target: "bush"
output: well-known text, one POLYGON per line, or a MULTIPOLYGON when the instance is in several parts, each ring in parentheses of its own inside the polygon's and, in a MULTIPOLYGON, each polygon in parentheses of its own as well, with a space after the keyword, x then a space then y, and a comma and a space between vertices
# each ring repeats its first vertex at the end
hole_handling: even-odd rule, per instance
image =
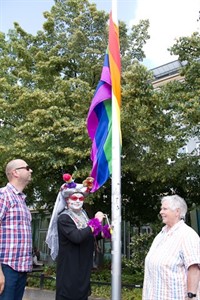
MULTIPOLYGON (((99 285, 95 283, 91 285, 92 293, 92 297, 99 297, 107 299, 111 299, 111 261, 106 261, 104 265, 100 268, 92 271, 91 278, 91 282, 106 283, 99 285)), ((143 273, 133 270, 132 271, 123 264, 121 278, 122 276, 122 284, 132 285, 135 284, 141 284, 143 280, 143 273)), ((53 266, 45 266, 43 272, 44 276, 43 289, 55 290, 55 273, 56 275, 55 265, 53 266)), ((140 287, 135 289, 131 287, 130 288, 126 287, 122 287, 122 300, 141 300, 142 290, 140 287)), ((40 288, 41 281, 41 273, 33 273, 28 276, 27 284, 29 287, 33 287, 40 288)))
POLYGON ((145 258, 153 241, 153 240, 156 235, 160 230, 161 224, 155 222, 154 224, 151 224, 151 229, 152 227, 153 232, 152 234, 146 233, 142 233, 134 234, 131 239, 130 246, 129 244, 131 254, 131 258, 132 259, 128 260, 124 258, 123 261, 123 265, 127 272, 133 273, 134 271, 135 275, 137 272, 144 273, 144 264, 145 258))
MULTIPOLYGON (((122 298, 122 300, 141 300, 142 298, 142 288, 138 289, 122 288, 121 292, 122 298)), ((107 299, 111 299, 111 286, 92 286, 92 296, 95 297, 107 299)))
POLYGON ((127 262, 127 268, 130 268, 131 270, 144 272, 144 261, 147 253, 151 245, 154 238, 154 235, 152 234, 148 234, 144 233, 146 234, 138 234, 134 235, 131 239, 130 248, 132 253, 131 258, 132 259, 127 262))

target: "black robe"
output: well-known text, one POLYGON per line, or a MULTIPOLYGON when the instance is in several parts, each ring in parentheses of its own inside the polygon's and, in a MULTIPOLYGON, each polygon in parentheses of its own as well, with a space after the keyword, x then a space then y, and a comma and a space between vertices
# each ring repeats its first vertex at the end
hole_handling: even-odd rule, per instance
POLYGON ((76 225, 69 215, 64 213, 59 216, 58 222, 59 250, 57 260, 56 288, 56 300, 84 300, 88 299, 88 295, 90 288, 90 279, 91 271, 93 264, 94 238, 90 227, 88 226, 83 229, 78 229, 76 225))

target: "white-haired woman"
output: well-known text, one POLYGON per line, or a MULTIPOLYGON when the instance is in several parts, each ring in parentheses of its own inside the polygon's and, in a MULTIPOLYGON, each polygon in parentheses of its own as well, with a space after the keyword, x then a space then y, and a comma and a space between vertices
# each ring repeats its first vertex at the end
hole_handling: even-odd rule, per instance
POLYGON ((199 283, 200 279, 200 239, 197 233, 189 226, 184 222, 187 211, 187 205, 184 199, 177 195, 170 196, 166 196, 161 199, 161 207, 160 214, 165 225, 160 232, 155 238, 145 259, 145 272, 143 288, 143 300, 183 300, 192 298, 196 299, 200 299, 199 283))

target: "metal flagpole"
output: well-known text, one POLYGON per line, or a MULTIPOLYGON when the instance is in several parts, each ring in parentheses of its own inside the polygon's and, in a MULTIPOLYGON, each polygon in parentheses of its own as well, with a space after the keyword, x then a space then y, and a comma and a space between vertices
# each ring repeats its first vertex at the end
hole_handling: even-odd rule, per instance
MULTIPOLYGON (((111 254, 112 260, 112 277, 111 281, 112 285, 111 289, 112 291, 112 300, 121 300, 121 154, 120 137, 120 130, 118 130, 119 124, 117 108, 113 100, 115 96, 114 96, 112 92, 112 202, 111 206, 112 214, 112 224, 113 228, 112 233, 112 250, 111 254)), ((116 25, 118 24, 117 13, 117 0, 112 0, 112 12, 113 20, 116 25)))

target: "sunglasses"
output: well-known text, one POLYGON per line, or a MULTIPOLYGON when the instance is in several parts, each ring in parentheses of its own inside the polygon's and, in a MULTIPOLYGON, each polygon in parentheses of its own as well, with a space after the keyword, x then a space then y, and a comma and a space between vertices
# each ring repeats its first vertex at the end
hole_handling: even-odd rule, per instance
POLYGON ((31 169, 28 165, 27 166, 15 168, 15 170, 24 169, 28 171, 32 170, 31 169))
POLYGON ((73 195, 68 198, 71 200, 76 201, 77 200, 84 201, 84 196, 79 196, 73 195))

